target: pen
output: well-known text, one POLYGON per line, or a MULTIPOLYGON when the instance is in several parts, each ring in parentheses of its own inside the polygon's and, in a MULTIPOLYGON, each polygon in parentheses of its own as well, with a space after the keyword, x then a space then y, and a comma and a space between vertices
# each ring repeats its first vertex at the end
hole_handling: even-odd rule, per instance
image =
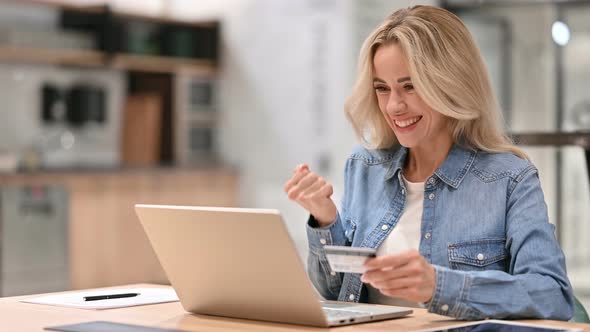
POLYGON ((121 298, 134 297, 140 295, 139 293, 122 293, 120 294, 101 295, 93 296, 85 296, 84 299, 86 301, 94 301, 99 300, 114 299, 121 298))

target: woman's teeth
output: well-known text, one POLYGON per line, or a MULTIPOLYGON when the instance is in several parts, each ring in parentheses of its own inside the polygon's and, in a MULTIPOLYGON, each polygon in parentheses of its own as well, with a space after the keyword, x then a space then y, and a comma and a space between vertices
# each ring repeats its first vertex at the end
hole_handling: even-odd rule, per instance
POLYGON ((421 117, 419 116, 413 118, 401 121, 395 120, 394 123, 399 127, 404 128, 409 126, 415 123, 421 119, 421 117))

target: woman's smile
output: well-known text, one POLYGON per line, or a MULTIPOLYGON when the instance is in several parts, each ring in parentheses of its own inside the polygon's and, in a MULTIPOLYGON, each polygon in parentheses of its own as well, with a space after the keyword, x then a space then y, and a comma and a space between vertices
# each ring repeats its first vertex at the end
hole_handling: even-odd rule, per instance
POLYGON ((417 125, 422 118, 422 116, 416 116, 410 118, 393 120, 397 132, 404 133, 409 132, 416 128, 417 125))

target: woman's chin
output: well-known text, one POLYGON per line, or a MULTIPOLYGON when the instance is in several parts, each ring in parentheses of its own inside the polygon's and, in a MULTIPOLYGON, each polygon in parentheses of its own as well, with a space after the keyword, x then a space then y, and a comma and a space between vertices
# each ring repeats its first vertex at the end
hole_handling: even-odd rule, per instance
POLYGON ((397 138, 400 145, 404 147, 409 149, 410 148, 416 147, 418 145, 418 141, 417 140, 405 138, 400 135, 396 137, 397 138))

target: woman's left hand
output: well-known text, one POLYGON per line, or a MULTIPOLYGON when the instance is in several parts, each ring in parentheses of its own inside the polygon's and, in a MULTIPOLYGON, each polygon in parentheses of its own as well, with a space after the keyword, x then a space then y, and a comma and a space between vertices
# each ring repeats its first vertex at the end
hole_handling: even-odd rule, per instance
POLYGON ((400 298, 416 302, 427 302, 431 300, 434 293, 436 282, 436 273, 434 267, 416 250, 411 250, 400 254, 383 256, 369 259, 365 264, 367 270, 360 279, 364 282, 370 284, 384 294, 391 297, 400 298))

